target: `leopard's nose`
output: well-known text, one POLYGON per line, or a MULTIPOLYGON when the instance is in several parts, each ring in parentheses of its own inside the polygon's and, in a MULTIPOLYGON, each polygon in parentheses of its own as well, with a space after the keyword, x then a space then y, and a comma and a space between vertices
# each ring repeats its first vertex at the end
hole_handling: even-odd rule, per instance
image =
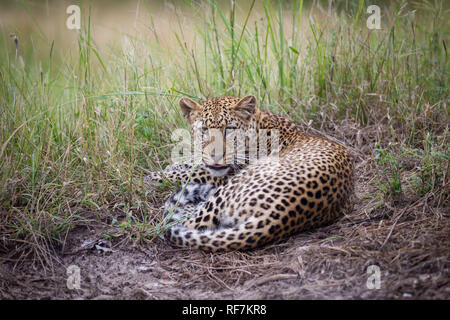
POLYGON ((223 154, 221 153, 211 153, 210 155, 212 160, 213 160, 214 163, 219 163, 223 158, 223 154))

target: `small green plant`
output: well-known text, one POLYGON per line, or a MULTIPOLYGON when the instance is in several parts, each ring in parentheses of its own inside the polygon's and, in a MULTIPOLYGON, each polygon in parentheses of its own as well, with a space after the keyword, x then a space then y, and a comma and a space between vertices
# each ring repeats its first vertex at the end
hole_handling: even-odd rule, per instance
POLYGON ((431 191, 438 193, 441 191, 445 191, 446 187, 445 185, 448 180, 449 174, 450 146, 444 147, 436 144, 436 142, 432 140, 430 132, 426 132, 424 139, 424 150, 418 150, 418 157, 420 160, 420 164, 417 168, 418 172, 413 178, 413 183, 412 187, 417 190, 417 191, 421 197, 431 191))
POLYGON ((394 154, 390 153, 385 149, 380 147, 378 142, 375 151, 375 155, 378 167, 379 167, 378 174, 380 185, 380 189, 383 193, 385 197, 389 198, 398 199, 402 196, 402 192, 401 173, 402 165, 399 161, 394 154))

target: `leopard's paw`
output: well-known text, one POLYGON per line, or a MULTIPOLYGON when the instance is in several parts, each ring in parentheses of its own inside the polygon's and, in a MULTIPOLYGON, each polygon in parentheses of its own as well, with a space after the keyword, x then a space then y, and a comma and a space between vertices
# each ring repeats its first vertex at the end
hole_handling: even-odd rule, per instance
POLYGON ((151 173, 143 178, 144 185, 147 187, 158 185, 162 183, 163 183, 164 179, 161 173, 157 172, 151 172, 151 173))

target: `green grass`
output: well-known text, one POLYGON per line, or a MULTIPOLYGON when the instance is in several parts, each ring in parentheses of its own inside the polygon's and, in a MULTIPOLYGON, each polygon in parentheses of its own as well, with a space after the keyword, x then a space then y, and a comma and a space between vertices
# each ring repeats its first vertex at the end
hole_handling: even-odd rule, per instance
MULTIPOLYGON (((401 183, 401 155, 410 152, 420 165, 411 183, 418 194, 440 193, 440 204, 448 204, 449 154, 448 139, 449 135, 448 22, 449 12, 440 1, 406 6, 398 2, 382 7, 382 30, 368 30, 365 25, 365 2, 349 3, 332 11, 329 17, 299 0, 285 4, 271 1, 253 2, 245 10, 234 3, 225 5, 212 0, 202 6, 188 0, 176 6, 172 31, 152 29, 153 39, 129 34, 123 47, 97 45, 93 35, 88 7, 82 7, 84 17, 76 51, 72 51, 45 37, 38 28, 20 36, 17 47, 7 28, 0 29, 0 178, 1 250, 6 252, 15 246, 18 257, 34 256, 44 260, 53 249, 64 242, 67 230, 77 225, 90 223, 91 213, 100 221, 105 221, 105 214, 112 216, 116 226, 115 213, 122 212, 126 217, 120 226, 122 232, 132 234, 135 239, 152 239, 161 233, 159 213, 146 204, 155 200, 155 195, 143 186, 142 177, 150 170, 158 170, 167 165, 172 143, 169 136, 174 129, 186 126, 178 107, 178 99, 185 95, 199 99, 222 95, 256 95, 263 109, 285 115, 298 122, 312 122, 318 129, 325 119, 339 125, 349 121, 363 127, 380 125, 391 133, 389 138, 378 140, 381 178, 380 191, 399 197, 404 187, 401 183), (169 32, 176 46, 166 47, 160 41, 169 32), (186 34, 195 34, 195 45, 185 45, 186 34), (184 25, 183 18, 187 14, 194 19, 192 24, 184 25)), ((158 18, 148 9, 152 24, 158 18)))

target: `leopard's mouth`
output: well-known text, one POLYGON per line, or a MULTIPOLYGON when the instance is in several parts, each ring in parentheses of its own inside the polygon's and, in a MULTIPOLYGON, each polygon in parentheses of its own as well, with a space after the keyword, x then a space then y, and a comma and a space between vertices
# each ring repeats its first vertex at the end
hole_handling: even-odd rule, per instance
POLYGON ((218 176, 216 177, 222 176, 228 173, 231 168, 229 165, 218 164, 214 164, 212 165, 206 165, 206 169, 214 176, 218 176))
POLYGON ((220 170, 225 169, 229 167, 228 165, 216 164, 212 164, 214 165, 207 165, 207 167, 212 169, 215 170, 220 170))

